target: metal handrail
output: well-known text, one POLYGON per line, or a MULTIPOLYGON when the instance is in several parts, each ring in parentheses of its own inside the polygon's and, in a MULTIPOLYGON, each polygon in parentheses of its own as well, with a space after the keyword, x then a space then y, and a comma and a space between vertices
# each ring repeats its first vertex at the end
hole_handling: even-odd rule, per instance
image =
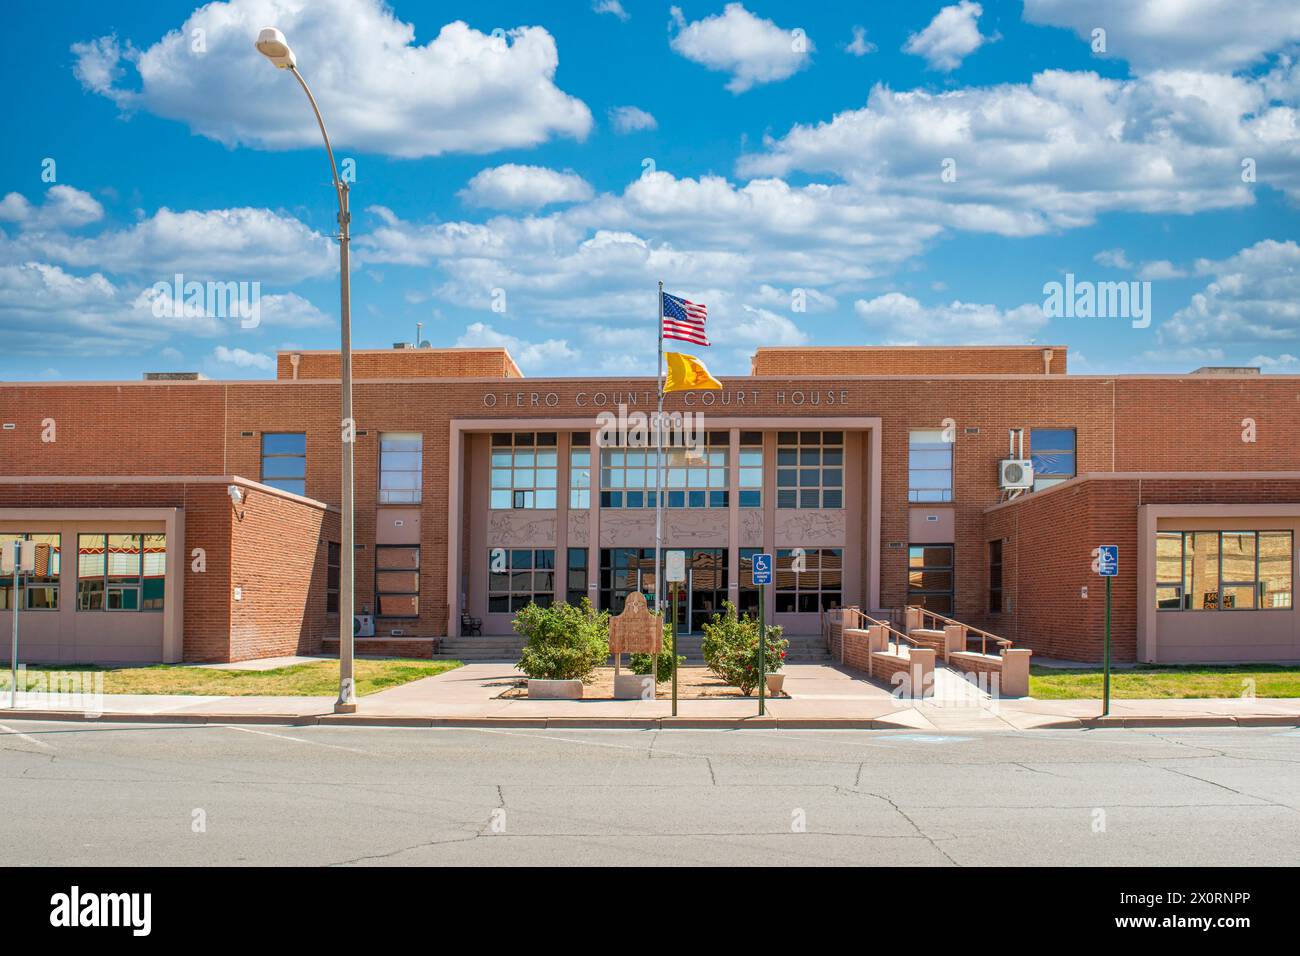
POLYGON ((856 615, 860 623, 864 623, 868 626, 878 626, 884 628, 886 634, 888 647, 889 639, 892 635, 896 654, 901 650, 901 641, 905 641, 913 647, 920 646, 920 642, 912 638, 904 632, 899 630, 889 623, 874 618, 857 608, 848 608, 844 609, 856 615))
POLYGON ((915 610, 926 616, 943 623, 962 627, 967 632, 973 632, 981 637, 981 654, 987 654, 987 640, 992 639, 1000 649, 1006 649, 1014 646, 1012 641, 987 631, 948 617, 920 606, 908 605, 905 610, 915 610))

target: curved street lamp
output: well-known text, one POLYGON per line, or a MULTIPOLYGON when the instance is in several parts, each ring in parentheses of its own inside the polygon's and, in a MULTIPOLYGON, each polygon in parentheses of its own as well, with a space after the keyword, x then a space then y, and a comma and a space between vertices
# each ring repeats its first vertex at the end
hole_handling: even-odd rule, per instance
POLYGON ((339 604, 340 688, 334 708, 335 713, 354 713, 357 709, 354 676, 354 585, 355 563, 354 536, 354 459, 355 425, 352 414, 350 327, 349 227, 348 186, 340 177, 323 119, 309 87, 297 69, 295 57, 283 34, 277 28, 267 27, 260 31, 255 45, 277 68, 291 71, 308 98, 318 123, 329 159, 337 196, 340 251, 341 317, 342 491, 342 517, 339 604))

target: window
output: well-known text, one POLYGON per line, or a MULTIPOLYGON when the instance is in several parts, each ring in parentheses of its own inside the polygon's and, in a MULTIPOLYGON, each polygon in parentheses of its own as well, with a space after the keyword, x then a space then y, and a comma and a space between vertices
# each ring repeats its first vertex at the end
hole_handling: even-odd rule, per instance
POLYGON ((326 613, 338 614, 339 609, 340 577, 341 559, 341 545, 336 542, 327 542, 327 551, 326 568, 327 572, 326 589, 326 613))
POLYGON ((590 437, 588 433, 574 432, 571 437, 570 462, 570 509, 590 509, 591 477, 591 460, 590 437))
POLYGON ((654 566, 654 549, 616 548, 600 550, 600 608, 615 614, 622 612, 626 598, 631 592, 639 590, 645 595, 648 604, 653 608, 653 599, 655 587, 654 566))
POLYGON ((557 433, 525 433, 494 433, 491 437, 491 482, 490 507, 494 509, 552 509, 556 507, 557 495, 557 433))
MULTIPOLYGON (((59 605, 61 562, 60 534, 30 533, 0 533, 0 546, 7 554, 12 555, 15 541, 35 541, 35 572, 20 572, 19 579, 20 607, 24 610, 57 610, 59 605)), ((2 575, 0 581, 0 611, 14 608, 12 575, 2 575)))
POLYGON ((78 534, 78 610, 137 611, 158 611, 164 608, 167 553, 165 535, 153 533, 143 534, 128 533, 124 534, 78 534))
MULTIPOLYGON (((664 448, 663 481, 666 508, 723 508, 729 505, 728 480, 728 456, 729 432, 713 431, 706 434, 703 446, 664 448)), ((601 448, 601 508, 655 508, 658 453, 654 448, 601 448)))
POLYGON ((300 495, 306 495, 305 482, 306 446, 304 433, 262 433, 261 480, 263 484, 300 495))
POLYGON ((753 431, 741 431, 740 436, 740 446, 738 468, 739 508, 760 508, 762 504, 763 464, 763 437, 761 432, 753 431))
POLYGON ((988 541, 989 565, 989 600, 988 605, 990 613, 1001 613, 1003 609, 1003 541, 999 539, 988 541))
POLYGON ((1034 471, 1034 491, 1040 490, 1063 482, 1075 476, 1075 460, 1076 434, 1074 429, 1030 429, 1030 449, 1032 466, 1034 471))
POLYGON ((1158 611, 1284 609, 1293 606, 1292 532, 1286 531, 1166 531, 1156 533, 1156 602, 1158 611))
POLYGON ((929 544, 909 546, 909 566, 908 605, 922 607, 947 616, 953 612, 954 550, 953 545, 938 545, 929 544))
POLYGON ((392 618, 417 618, 419 614, 420 570, 420 546, 402 545, 375 545, 375 591, 378 616, 392 618))
POLYGON ((953 442, 944 440, 942 430, 914 430, 909 432, 909 501, 918 503, 939 502, 949 502, 953 500, 953 442))
POLYGON ((775 587, 775 610, 779 613, 814 613, 840 607, 842 592, 842 549, 795 548, 778 550, 776 556, 775 587))
POLYGON ((833 509, 843 507, 843 483, 844 445, 843 432, 785 431, 778 433, 777 462, 777 507, 782 508, 820 508, 833 509))
POLYGON ((575 606, 580 606, 583 600, 588 597, 588 552, 586 548, 569 548, 567 562, 566 595, 566 603, 575 606))
POLYGON ((422 435, 418 433, 383 433, 380 437, 380 477, 379 504, 414 504, 421 502, 422 480, 422 435))
POLYGON ((759 609, 759 587, 753 584, 752 570, 754 554, 761 553, 762 548, 739 548, 739 564, 738 613, 757 616, 759 609))
POLYGON ((548 549, 515 549, 495 548, 489 550, 488 612, 493 613, 514 613, 533 603, 541 607, 548 607, 553 603, 554 589, 555 551, 548 549))

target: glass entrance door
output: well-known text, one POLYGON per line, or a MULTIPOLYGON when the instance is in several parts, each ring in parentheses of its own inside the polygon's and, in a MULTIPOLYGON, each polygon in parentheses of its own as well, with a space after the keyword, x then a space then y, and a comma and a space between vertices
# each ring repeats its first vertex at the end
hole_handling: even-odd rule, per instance
MULTIPOLYGON (((686 561, 686 581, 678 585, 677 629, 682 633, 698 633, 714 614, 720 612, 727 597, 728 572, 727 563, 727 549, 723 548, 684 549, 686 561)), ((601 549, 601 606, 616 614, 622 612, 628 592, 639 590, 645 595, 648 604, 652 604, 655 586, 654 548, 644 549, 601 549)), ((671 608, 671 585, 666 585, 663 595, 671 608)))

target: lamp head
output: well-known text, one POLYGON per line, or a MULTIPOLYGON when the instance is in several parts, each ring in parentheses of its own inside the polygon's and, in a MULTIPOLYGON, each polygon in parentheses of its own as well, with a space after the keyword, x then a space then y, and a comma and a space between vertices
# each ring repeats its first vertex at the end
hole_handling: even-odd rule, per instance
POLYGON ((276 27, 266 27, 260 31, 255 44, 258 50, 272 62, 278 69, 287 69, 295 67, 296 63, 295 57, 284 36, 276 27))

